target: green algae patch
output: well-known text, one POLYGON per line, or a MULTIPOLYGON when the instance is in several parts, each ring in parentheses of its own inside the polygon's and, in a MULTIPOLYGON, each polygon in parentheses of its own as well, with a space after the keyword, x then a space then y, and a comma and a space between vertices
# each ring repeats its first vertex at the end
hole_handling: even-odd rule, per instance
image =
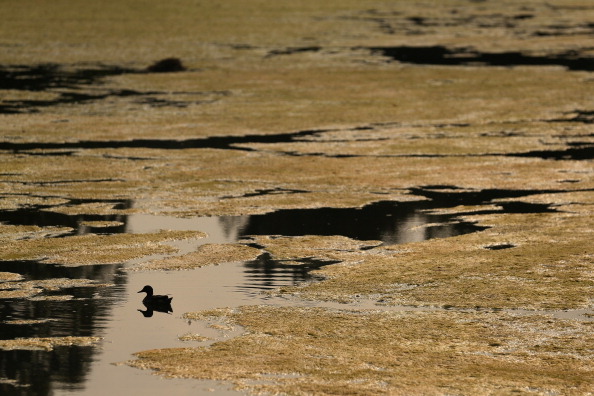
POLYGON ((418 393, 431 394, 452 393, 475 394, 526 392, 530 389, 539 389, 543 392, 579 394, 593 388, 593 369, 589 362, 592 358, 592 324, 565 320, 553 320, 539 315, 522 316, 505 313, 449 312, 423 312, 337 311, 318 308, 284 308, 265 306, 247 306, 229 314, 229 319, 246 328, 245 335, 206 347, 155 350, 137 353, 137 359, 127 363, 134 367, 157 370, 160 375, 171 377, 211 379, 232 381, 240 388, 255 392, 298 394, 405 394, 418 393))
POLYGON ((259 249, 237 244, 206 244, 198 247, 196 251, 179 256, 175 256, 157 260, 150 261, 130 268, 130 270, 186 270, 193 269, 209 265, 216 265, 226 263, 253 260, 257 258, 261 253, 259 249))
POLYGON ((34 350, 53 351, 56 347, 71 346, 95 346, 103 339, 100 337, 78 337, 68 336, 66 337, 54 337, 32 338, 19 338, 11 340, 0 340, 0 349, 5 350, 34 350))
POLYGON ((0 260, 41 260, 46 263, 53 263, 70 266, 123 263, 133 259, 155 254, 171 253, 177 251, 176 248, 161 244, 166 241, 204 237, 205 233, 190 231, 161 231, 156 233, 142 234, 86 235, 61 238, 52 238, 14 241, 10 244, 0 247, 0 260))

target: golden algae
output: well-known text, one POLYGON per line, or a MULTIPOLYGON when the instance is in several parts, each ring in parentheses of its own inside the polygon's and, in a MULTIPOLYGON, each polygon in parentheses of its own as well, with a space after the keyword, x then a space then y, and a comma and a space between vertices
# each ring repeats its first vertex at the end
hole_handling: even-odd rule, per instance
POLYGON ((175 256, 151 261, 132 267, 131 270, 186 270, 198 268, 207 265, 215 265, 233 262, 254 260, 261 253, 259 249, 237 244, 206 244, 198 247, 195 251, 179 256, 175 256))
POLYGON ((38 350, 51 351, 57 347, 64 346, 93 346, 99 343, 102 338, 98 337, 80 337, 68 336, 66 337, 52 337, 30 338, 19 338, 11 340, 0 340, 0 349, 7 350, 38 350))
POLYGON ((256 392, 279 392, 293 394, 315 393, 320 394, 351 393, 356 394, 375 393, 400 394, 415 393, 440 394, 446 391, 468 394, 487 394, 493 392, 524 392, 536 388, 551 392, 586 393, 592 386, 591 378, 592 368, 588 363, 592 353, 588 345, 591 340, 591 323, 555 320, 538 315, 523 316, 506 313, 474 312, 399 312, 332 310, 313 308, 250 306, 229 314, 229 319, 247 328, 245 334, 231 340, 200 348, 182 348, 145 351, 137 354, 137 359, 127 363, 135 367, 158 370, 161 375, 172 377, 229 380, 240 388, 256 392))
POLYGON ((0 260, 42 260, 43 262, 74 266, 83 265, 123 263, 130 260, 154 254, 176 252, 176 248, 160 243, 174 240, 204 237, 204 233, 189 231, 162 231, 157 233, 145 234, 124 234, 102 235, 89 234, 80 236, 72 236, 61 238, 31 239, 14 241, 0 248, 0 260))

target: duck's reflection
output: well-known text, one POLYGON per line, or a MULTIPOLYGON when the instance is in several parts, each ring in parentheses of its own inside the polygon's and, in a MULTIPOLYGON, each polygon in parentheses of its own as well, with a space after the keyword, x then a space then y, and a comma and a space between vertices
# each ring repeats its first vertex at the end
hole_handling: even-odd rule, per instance
POLYGON ((155 303, 147 302, 143 301, 143 305, 145 306, 145 310, 138 309, 139 313, 140 311, 144 317, 152 317, 155 311, 164 313, 169 314, 173 312, 172 307, 170 302, 165 302, 155 303))

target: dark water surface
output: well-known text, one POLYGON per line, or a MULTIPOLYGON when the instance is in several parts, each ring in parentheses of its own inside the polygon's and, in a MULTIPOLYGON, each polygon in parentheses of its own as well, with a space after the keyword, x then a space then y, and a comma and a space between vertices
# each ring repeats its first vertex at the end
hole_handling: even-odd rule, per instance
MULTIPOLYGON (((189 271, 141 272, 123 271, 124 265, 106 265, 66 267, 32 261, 0 262, 0 270, 21 274, 26 281, 58 278, 87 279, 115 285, 111 287, 80 287, 60 290, 52 294, 74 296, 70 301, 57 301, 18 299, 0 299, 0 338, 79 336, 97 336, 105 338, 101 345, 92 347, 59 347, 52 351, 0 351, 0 379, 16 380, 13 384, 0 382, 0 395, 121 394, 122 389, 134 390, 145 395, 168 393, 177 394, 200 394, 214 387, 218 395, 228 391, 224 385, 206 381, 164 380, 137 369, 112 364, 130 359, 133 352, 157 348, 204 345, 209 343, 181 341, 177 338, 190 332, 217 339, 234 334, 226 334, 197 322, 188 323, 180 318, 181 313, 213 308, 268 303, 271 298, 260 292, 274 288, 313 280, 310 270, 333 263, 304 259, 301 266, 289 265, 263 254, 255 260, 209 267, 189 271), (143 315, 142 295, 136 293, 146 284, 154 285, 156 293, 173 294, 173 314, 155 312, 150 318, 143 315), (11 325, 8 320, 49 319, 46 323, 11 325)), ((360 240, 380 240, 386 245, 449 237, 483 229, 471 223, 462 221, 451 215, 434 215, 428 210, 464 205, 490 205, 494 199, 519 197, 543 192, 497 190, 467 191, 448 186, 430 186, 413 192, 429 199, 402 203, 384 201, 356 209, 322 208, 318 209, 282 210, 264 215, 181 218, 140 214, 109 216, 87 215, 66 215, 52 212, 52 207, 40 205, 0 212, 0 223, 48 226, 67 226, 74 229, 69 235, 89 233, 146 233, 161 229, 205 231, 209 234, 208 238, 173 243, 185 252, 205 243, 251 242, 249 235, 341 235, 360 240), (107 228, 91 228, 81 223, 90 220, 119 221, 120 225, 107 228)), ((499 204, 501 209, 490 208, 478 213, 505 212, 537 212, 553 210, 545 205, 508 202, 499 204)), ((118 208, 133 208, 133 201, 108 201, 118 208)), ((68 205, 86 203, 82 201, 71 201, 68 205)))

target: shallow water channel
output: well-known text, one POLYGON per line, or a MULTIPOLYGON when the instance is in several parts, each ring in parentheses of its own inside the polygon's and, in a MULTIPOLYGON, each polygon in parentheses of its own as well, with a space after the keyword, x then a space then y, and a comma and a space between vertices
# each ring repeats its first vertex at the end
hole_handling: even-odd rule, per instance
MULTIPOLYGON (((4 395, 92 395, 121 394, 124 389, 147 395, 167 393, 174 395, 209 393, 215 388, 217 394, 234 393, 227 385, 208 381, 180 380, 165 380, 148 372, 112 364, 130 359, 133 352, 157 348, 206 345, 241 333, 241 329, 217 329, 200 322, 188 322, 181 318, 182 313, 221 307, 234 307, 250 304, 296 304, 294 300, 273 297, 261 292, 274 288, 313 280, 310 270, 332 263, 304 260, 301 266, 284 264, 263 253, 257 260, 204 267, 195 270, 142 272, 124 270, 125 265, 104 265, 69 267, 33 262, 0 262, 0 271, 19 273, 27 280, 60 278, 89 279, 115 285, 111 287, 85 287, 62 289, 56 293, 75 297, 64 301, 21 299, 1 299, 2 320, 0 324, 0 340, 21 337, 97 336, 104 338, 98 347, 58 347, 51 351, 12 350, 0 352, 0 393, 4 395), (141 302, 143 295, 137 293, 146 283, 154 286, 156 293, 173 294, 172 314, 156 312, 148 318, 141 302), (187 334, 199 334, 211 339, 207 341, 181 341, 179 337, 187 334), (14 324, 15 320, 49 319, 40 323, 14 324)), ((342 235, 359 240, 379 240, 388 245, 470 233, 482 228, 451 215, 431 214, 429 210, 465 204, 488 205, 496 198, 515 197, 538 193, 534 191, 507 191, 495 190, 471 192, 436 186, 414 192, 430 199, 401 203, 383 201, 357 209, 320 209, 282 210, 264 215, 180 218, 142 214, 123 216, 71 216, 51 212, 51 208, 40 207, 0 212, 0 221, 9 224, 59 225, 73 227, 73 234, 94 233, 146 233, 163 229, 204 231, 208 238, 174 242, 181 252, 188 252, 205 243, 250 243, 249 235, 342 235), (91 220, 118 220, 121 225, 107 228, 91 228, 81 223, 91 220)), ((486 206, 484 213, 495 211, 533 212, 553 210, 545 205, 508 202, 499 204, 501 209, 486 206)), ((133 202, 113 202, 118 205, 133 207, 133 202)), ((304 306, 316 302, 298 302, 304 306)))

